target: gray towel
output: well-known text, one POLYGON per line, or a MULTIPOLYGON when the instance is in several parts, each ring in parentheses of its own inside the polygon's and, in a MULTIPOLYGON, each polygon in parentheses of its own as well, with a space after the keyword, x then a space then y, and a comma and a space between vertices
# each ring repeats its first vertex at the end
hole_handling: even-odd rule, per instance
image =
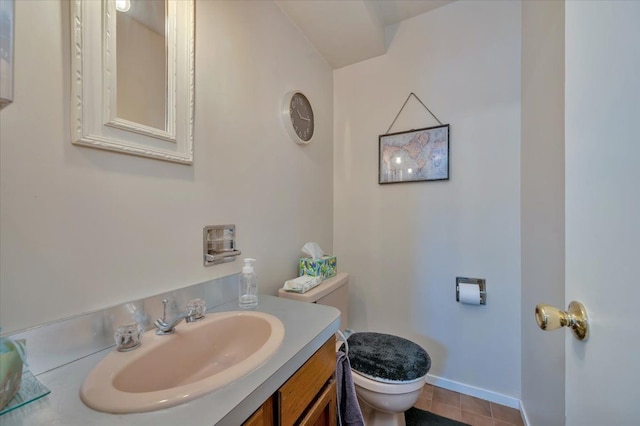
POLYGON ((343 351, 337 351, 336 356, 336 372, 337 404, 338 420, 340 426, 364 426, 364 421, 361 410, 358 403, 355 389, 351 372, 351 368, 349 360, 343 351))

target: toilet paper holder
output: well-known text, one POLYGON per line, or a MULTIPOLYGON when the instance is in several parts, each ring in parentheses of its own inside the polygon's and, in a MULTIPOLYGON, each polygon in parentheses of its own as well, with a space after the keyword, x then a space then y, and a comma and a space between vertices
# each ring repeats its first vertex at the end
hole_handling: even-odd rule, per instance
POLYGON ((456 301, 460 303, 460 284, 462 283, 471 284, 475 284, 479 286, 480 294, 480 305, 486 305, 486 279, 476 278, 460 277, 456 277, 456 301))

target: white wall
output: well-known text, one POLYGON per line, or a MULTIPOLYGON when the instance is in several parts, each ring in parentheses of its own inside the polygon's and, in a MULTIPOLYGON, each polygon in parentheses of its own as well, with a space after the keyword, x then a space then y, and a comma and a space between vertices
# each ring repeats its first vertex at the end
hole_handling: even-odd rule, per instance
MULTIPOLYGON (((334 245, 340 270, 350 272, 350 326, 355 329, 391 332, 413 339, 426 347, 432 358, 431 374, 445 380, 450 385, 454 382, 519 399, 520 393, 520 69, 521 10, 519 2, 456 2, 399 24, 386 55, 337 70, 334 75, 335 164, 334 169, 334 245), (451 124, 450 181, 378 185, 378 135, 384 133, 409 93, 414 91, 442 121, 451 124), (455 301, 455 276, 483 277, 487 279, 488 303, 481 307, 462 305, 455 301)), ((412 99, 393 130, 399 131, 436 124, 421 106, 412 99)))
POLYGON ((67 2, 17 1, 16 5, 15 84, 14 103, 0 111, 0 323, 7 332, 239 272, 241 261, 205 268, 202 264, 202 227, 206 225, 236 223, 238 246, 245 255, 259 259, 256 265, 263 293, 275 293, 284 280, 296 274, 300 247, 307 241, 316 240, 328 251, 332 251, 333 205, 332 172, 333 152, 332 137, 333 123, 332 70, 272 2, 196 2, 196 84, 195 165, 186 166, 71 145, 69 127, 69 11, 67 2), (316 135, 310 146, 297 146, 287 138, 279 114, 284 93, 293 89, 302 89, 314 104, 317 122, 316 135))
POLYGON ((531 425, 559 426, 564 424, 565 368, 564 332, 546 333, 538 328, 534 316, 535 304, 546 303, 565 309, 564 284, 565 253, 564 234, 564 170, 564 28, 564 1, 522 2, 522 92, 521 121, 522 125, 521 156, 522 293, 521 298, 522 320, 522 402, 531 425))

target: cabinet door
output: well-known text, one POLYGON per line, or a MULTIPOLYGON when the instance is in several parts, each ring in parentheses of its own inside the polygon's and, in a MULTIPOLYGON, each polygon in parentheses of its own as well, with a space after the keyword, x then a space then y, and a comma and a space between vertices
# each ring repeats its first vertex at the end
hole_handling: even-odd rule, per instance
POLYGON ((243 423, 243 426, 273 426, 274 422, 273 397, 270 397, 252 416, 243 423))
POLYGON ((336 386, 335 379, 331 379, 308 412, 300 422, 300 426, 336 426, 337 421, 336 402, 336 386))
POLYGON ((335 338, 333 335, 277 392, 278 404, 278 424, 282 426, 290 426, 298 423, 299 419, 303 414, 313 403, 325 387, 328 380, 334 376, 336 360, 335 338))

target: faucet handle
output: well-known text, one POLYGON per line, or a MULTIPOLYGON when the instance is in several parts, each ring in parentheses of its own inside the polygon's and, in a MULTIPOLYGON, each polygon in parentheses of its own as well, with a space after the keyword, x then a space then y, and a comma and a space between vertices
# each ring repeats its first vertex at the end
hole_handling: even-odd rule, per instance
POLYGON ((204 299, 197 298, 188 302, 186 310, 186 322, 192 322, 197 321, 204 318, 205 313, 206 309, 206 305, 204 299))
POLYGON ((114 339, 117 346, 117 351, 124 352, 133 350, 141 345, 141 339, 143 330, 139 323, 135 321, 133 321, 117 328, 116 332, 114 334, 114 339))

